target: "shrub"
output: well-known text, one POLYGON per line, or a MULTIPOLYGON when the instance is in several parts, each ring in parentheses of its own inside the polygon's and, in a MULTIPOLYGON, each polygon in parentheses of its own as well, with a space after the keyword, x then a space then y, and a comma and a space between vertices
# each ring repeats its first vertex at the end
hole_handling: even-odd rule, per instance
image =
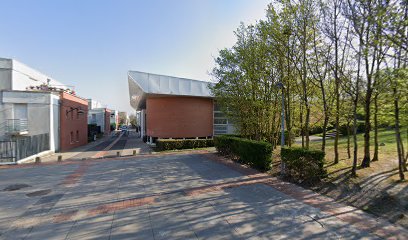
POLYGON ((294 180, 308 182, 310 183, 318 181, 325 176, 326 176, 326 172, 324 168, 324 160, 325 154, 323 151, 315 150, 309 150, 301 148, 281 148, 281 160, 286 164, 285 172, 287 176, 293 178, 294 180))
MULTIPOLYGON (((285 132, 285 144, 288 145, 289 143, 289 134, 286 130, 285 132)), ((290 143, 292 144, 296 143, 295 142, 296 137, 294 133, 291 134, 290 143)))
MULTIPOLYGON (((357 133, 361 133, 365 131, 365 122, 361 121, 358 121, 357 124, 357 133)), ((344 136, 348 135, 347 134, 347 125, 344 124, 339 126, 339 132, 344 136)), ((350 126, 350 135, 354 134, 353 133, 353 122, 351 122, 349 128, 350 126)))
POLYGON ((217 150, 220 154, 238 158, 242 162, 260 170, 269 170, 271 166, 273 146, 270 143, 257 141, 246 139, 231 136, 227 136, 218 136, 214 138, 214 144, 217 150))
POLYGON ((311 135, 318 134, 323 132, 323 127, 321 126, 312 126, 311 128, 310 126, 309 133, 311 135))
POLYGON ((171 150, 182 149, 186 149, 201 148, 210 147, 214 146, 214 142, 213 139, 158 139, 156 142, 156 146, 159 151, 171 150))

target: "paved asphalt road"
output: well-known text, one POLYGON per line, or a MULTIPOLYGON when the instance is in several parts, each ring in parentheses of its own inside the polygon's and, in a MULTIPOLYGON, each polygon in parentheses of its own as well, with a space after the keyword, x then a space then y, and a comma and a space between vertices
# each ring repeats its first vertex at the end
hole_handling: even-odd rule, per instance
MULTIPOLYGON (((351 218, 347 218, 349 212, 356 211, 351 208, 343 208, 335 213, 334 208, 329 205, 325 208, 312 203, 319 198, 309 192, 296 192, 298 188, 280 186, 278 180, 259 174, 247 174, 216 159, 213 154, 194 154, 150 155, 131 158, 76 161, 55 164, 30 165, 0 169, 0 239, 358 239, 362 238, 373 239, 394 237, 402 239, 408 236, 406 231, 394 226, 381 223, 371 229, 355 222, 363 214, 358 213, 351 218), (291 191, 299 194, 291 196, 291 191), (305 196, 302 200, 295 196, 305 196)), ((364 216, 362 223, 372 224, 364 216)), ((118 148, 124 144, 118 142, 118 148)))

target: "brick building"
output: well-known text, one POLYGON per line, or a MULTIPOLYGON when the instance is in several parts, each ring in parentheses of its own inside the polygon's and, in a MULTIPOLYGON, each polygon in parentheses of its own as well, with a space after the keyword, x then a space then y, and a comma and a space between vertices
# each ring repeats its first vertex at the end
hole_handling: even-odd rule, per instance
POLYGON ((203 138, 221 134, 234 133, 234 127, 219 109, 214 105, 214 101, 209 88, 209 82, 195 80, 154 74, 134 71, 129 71, 128 76, 130 99, 131 106, 136 110, 139 115, 142 137, 146 135, 151 143, 158 138, 203 138))
POLYGON ((61 92, 60 95, 60 151, 66 151, 73 148, 87 144, 88 140, 87 131, 88 127, 87 122, 88 101, 72 94, 65 92, 61 92))

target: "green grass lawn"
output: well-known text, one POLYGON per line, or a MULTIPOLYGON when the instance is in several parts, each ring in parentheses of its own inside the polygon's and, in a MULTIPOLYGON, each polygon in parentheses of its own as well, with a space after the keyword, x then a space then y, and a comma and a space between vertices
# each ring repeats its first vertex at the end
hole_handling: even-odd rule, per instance
MULTIPOLYGON (((401 182, 399 179, 398 168, 396 139, 394 130, 390 129, 379 129, 379 144, 383 143, 384 146, 379 146, 379 161, 371 162, 370 168, 357 168, 357 178, 352 178, 350 174, 353 162, 353 142, 352 137, 350 142, 351 146, 351 158, 349 159, 347 155, 347 136, 341 136, 339 139, 339 163, 334 165, 334 138, 327 139, 326 146, 325 169, 327 170, 328 176, 315 186, 312 186, 312 189, 337 201, 349 204, 387 219, 395 219, 395 216, 400 216, 403 212, 404 216, 408 216, 408 206, 402 204, 408 195, 408 181, 401 182)), ((364 141, 362 133, 358 135, 358 166, 360 166, 364 153, 364 141)), ((401 132, 404 143, 405 151, 408 151, 408 128, 404 127, 401 132)), ((393 221, 408 228, 408 217, 404 217, 393 221)), ((320 150, 321 148, 321 141, 310 141, 310 148, 320 150)), ((370 132, 371 144, 370 150, 372 159, 374 148, 374 132, 370 132)), ((274 174, 279 175, 279 162, 276 161, 273 169, 275 170, 274 174)), ((405 173, 406 180, 408 177, 408 173, 405 173)), ((280 156, 278 150, 275 154, 280 156)), ((301 144, 295 144, 295 146, 301 146, 301 144)))
MULTIPOLYGON (((380 160, 383 158, 397 158, 397 149, 395 135, 395 131, 391 129, 379 129, 379 144, 383 143, 385 146, 379 146, 379 154, 380 160)), ((340 159, 347 159, 347 136, 341 136, 339 139, 339 153, 340 159)), ((326 142, 326 161, 332 161, 334 157, 334 138, 328 138, 326 142)), ((358 144, 358 151, 359 159, 363 158, 364 144, 363 133, 357 134, 358 144)), ((407 139, 408 128, 403 128, 401 132, 404 143, 405 151, 407 151, 408 145, 408 137, 407 139)), ((315 149, 321 149, 321 141, 310 141, 310 148, 315 149)), ((370 149, 372 153, 371 158, 374 150, 374 134, 373 130, 370 134, 371 140, 371 145, 370 149)), ((351 154, 353 154, 353 140, 351 135, 350 143, 351 147, 351 154)), ((296 144, 294 146, 300 146, 302 145, 296 144)))

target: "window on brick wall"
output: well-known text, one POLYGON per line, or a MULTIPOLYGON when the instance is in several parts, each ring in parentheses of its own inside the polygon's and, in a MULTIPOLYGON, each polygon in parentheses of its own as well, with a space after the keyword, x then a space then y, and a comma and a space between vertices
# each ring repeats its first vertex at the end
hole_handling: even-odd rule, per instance
POLYGON ((74 141, 74 133, 72 130, 70 133, 70 143, 73 143, 74 141))
POLYGON ((77 129, 76 134, 76 142, 79 142, 79 131, 77 129))

